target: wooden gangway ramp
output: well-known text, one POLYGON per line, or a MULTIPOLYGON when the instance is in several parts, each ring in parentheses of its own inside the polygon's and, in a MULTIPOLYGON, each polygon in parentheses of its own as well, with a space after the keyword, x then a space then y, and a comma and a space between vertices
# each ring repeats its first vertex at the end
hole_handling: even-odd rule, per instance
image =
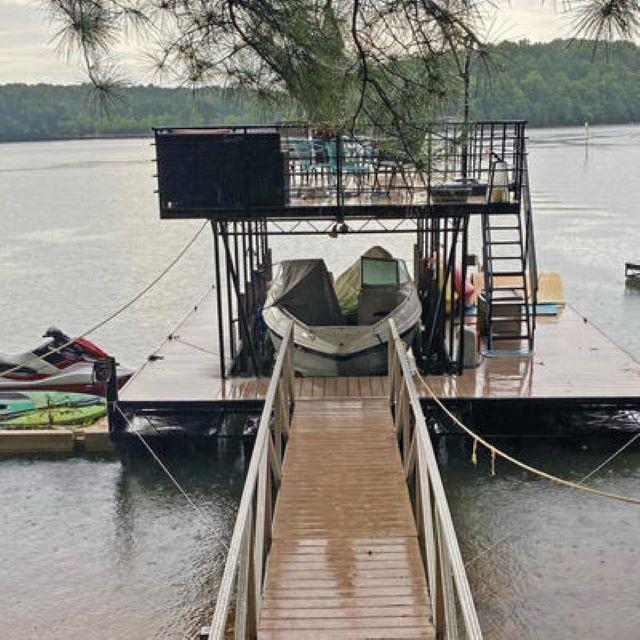
POLYGON ((386 397, 297 397, 293 366, 293 327, 291 323, 283 337, 265 399, 212 620, 200 636, 215 640, 293 640, 340 640, 424 638, 481 640, 482 636, 438 468, 405 348, 390 320, 389 372, 386 397))
POLYGON ((332 399, 328 400, 297 400, 295 408, 276 509, 257 638, 280 639, 433 638, 435 634, 416 530, 388 401, 371 399, 332 399))

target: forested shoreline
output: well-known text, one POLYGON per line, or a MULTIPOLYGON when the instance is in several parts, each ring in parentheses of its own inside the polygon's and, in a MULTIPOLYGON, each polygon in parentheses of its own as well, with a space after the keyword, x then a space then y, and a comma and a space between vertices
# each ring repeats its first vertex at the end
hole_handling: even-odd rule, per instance
MULTIPOLYGON (((474 119, 524 119, 534 126, 619 123, 640 121, 640 48, 630 43, 614 43, 594 50, 593 42, 557 40, 549 43, 504 42, 491 48, 488 65, 477 59, 473 66, 471 114, 474 119)), ((195 93, 187 88, 163 88, 151 85, 124 87, 121 96, 106 113, 95 105, 87 85, 0 84, 0 141, 11 141, 149 134, 152 126, 255 123, 294 116, 262 103, 253 93, 214 87, 200 89, 195 93)), ((449 115, 456 116, 454 104, 449 115)))

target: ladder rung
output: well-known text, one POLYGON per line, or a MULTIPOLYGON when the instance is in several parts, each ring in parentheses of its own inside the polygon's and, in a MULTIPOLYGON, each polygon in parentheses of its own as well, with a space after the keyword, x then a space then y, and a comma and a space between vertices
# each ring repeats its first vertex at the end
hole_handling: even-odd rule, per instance
POLYGON ((492 245, 516 245, 520 246, 521 242, 517 240, 509 240, 505 241, 491 241, 487 244, 492 245))
POLYGON ((488 229, 491 231, 512 230, 520 230, 520 226, 490 226, 488 229))
POLYGON ((499 286, 495 286, 491 287, 492 291, 502 291, 521 290, 525 290, 525 286, 515 285, 497 285, 499 286))
POLYGON ((497 323, 518 322, 523 322, 527 320, 526 317, 518 316, 491 316, 491 323, 499 322, 497 323))
POLYGON ((491 260, 523 260, 523 256, 521 255, 519 256, 491 256, 491 260))
POLYGON ((524 273, 521 271, 501 271, 499 272, 492 272, 490 275, 492 278, 504 276, 520 276, 524 277, 524 273))
POLYGON ((527 340, 529 339, 529 335, 493 335, 492 340, 527 340))
POLYGON ((525 300, 523 297, 514 296, 510 297, 492 298, 491 303, 492 305, 505 306, 512 306, 516 303, 525 304, 525 300))

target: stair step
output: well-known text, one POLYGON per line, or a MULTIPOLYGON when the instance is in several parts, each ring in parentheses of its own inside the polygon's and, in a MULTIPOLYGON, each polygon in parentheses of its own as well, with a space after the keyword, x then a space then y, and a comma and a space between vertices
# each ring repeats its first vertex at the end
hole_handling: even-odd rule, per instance
POLYGON ((515 304, 519 303, 523 305, 525 304, 525 300, 521 297, 513 296, 514 297, 492 298, 491 303, 492 305, 503 306, 512 306, 515 304))

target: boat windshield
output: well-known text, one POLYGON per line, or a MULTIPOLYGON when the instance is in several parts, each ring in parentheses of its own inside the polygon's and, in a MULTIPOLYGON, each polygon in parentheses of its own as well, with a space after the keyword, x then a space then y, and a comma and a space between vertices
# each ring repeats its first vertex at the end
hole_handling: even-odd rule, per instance
POLYGON ((391 259, 368 258, 364 257, 361 260, 361 282, 363 286, 395 287, 410 280, 406 265, 403 260, 391 259))

